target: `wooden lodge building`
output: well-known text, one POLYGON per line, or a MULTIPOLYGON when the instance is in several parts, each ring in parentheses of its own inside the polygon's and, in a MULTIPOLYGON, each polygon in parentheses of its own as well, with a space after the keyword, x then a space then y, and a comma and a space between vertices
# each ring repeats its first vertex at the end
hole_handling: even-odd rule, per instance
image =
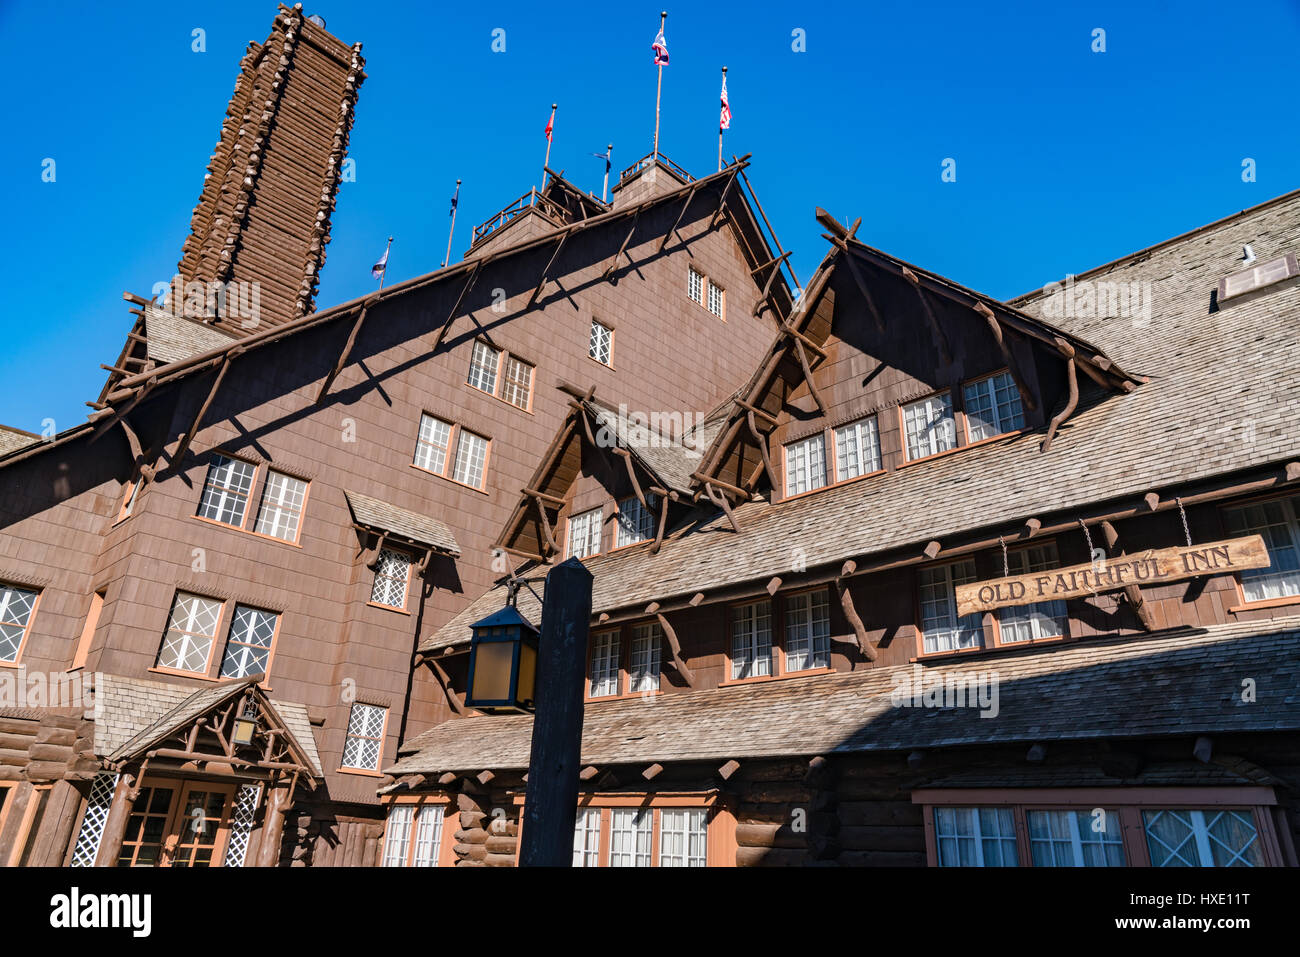
MULTIPOLYGON (((132 329, 86 422, 49 438, 0 430, 0 865, 512 866, 517 852, 532 718, 474 713, 464 705, 470 625, 505 605, 508 583, 576 555, 595 575, 575 865, 1297 865, 1300 789, 1300 449, 1291 425, 1300 404, 1300 363, 1289 324, 1300 319, 1300 191, 1013 301, 999 302, 877 250, 819 211, 829 251, 801 294, 740 160, 698 179, 659 155, 632 164, 605 204, 554 173, 477 228, 461 262, 320 311, 314 298, 365 61, 297 7, 281 7, 267 42, 248 47, 169 298, 131 297, 132 329)), ((538 593, 521 587, 517 610, 539 624, 538 593)))

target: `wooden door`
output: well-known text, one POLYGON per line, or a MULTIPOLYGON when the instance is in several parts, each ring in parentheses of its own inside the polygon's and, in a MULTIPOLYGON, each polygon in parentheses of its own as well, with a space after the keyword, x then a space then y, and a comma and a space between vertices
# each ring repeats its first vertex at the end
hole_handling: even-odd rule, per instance
POLYGON ((235 786, 202 782, 180 782, 156 780, 145 782, 134 805, 118 857, 118 866, 133 867, 205 867, 221 865, 228 833, 235 786))

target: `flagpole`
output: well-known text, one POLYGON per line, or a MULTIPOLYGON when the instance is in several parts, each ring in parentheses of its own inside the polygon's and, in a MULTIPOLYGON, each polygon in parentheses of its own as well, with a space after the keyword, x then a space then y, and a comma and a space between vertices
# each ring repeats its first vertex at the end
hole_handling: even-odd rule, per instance
MULTIPOLYGON (((718 135, 718 171, 722 171, 722 160, 723 130, 720 115, 718 135)), ((725 91, 727 67, 721 67, 723 87, 725 91)))
POLYGON ((557 105, 553 103, 552 108, 552 112, 548 128, 549 132, 547 138, 546 159, 545 157, 542 181, 543 189, 546 184, 546 171, 549 166, 549 156, 552 144, 553 126, 557 105))
POLYGON ((612 143, 607 145, 606 162, 606 166, 602 191, 602 202, 607 202, 608 185, 613 145, 612 143))
POLYGON ((451 223, 449 233, 447 252, 442 265, 444 267, 448 264, 452 247, 454 231, 455 220, 458 204, 458 197, 461 180, 457 179, 456 184, 456 188, 452 203, 451 214, 451 223))
MULTIPOLYGON (((658 82, 656 98, 656 118, 653 147, 653 162, 657 164, 658 149, 660 122, 660 105, 662 86, 662 79, 663 63, 658 64, 658 82)), ((661 11, 661 18, 660 33, 662 34, 666 20, 667 15, 666 11, 661 11)))
POLYGON ((384 268, 380 276, 380 280, 379 289, 382 291, 386 278, 389 253, 391 249, 391 244, 394 238, 390 235, 388 238, 386 249, 384 256, 384 268))

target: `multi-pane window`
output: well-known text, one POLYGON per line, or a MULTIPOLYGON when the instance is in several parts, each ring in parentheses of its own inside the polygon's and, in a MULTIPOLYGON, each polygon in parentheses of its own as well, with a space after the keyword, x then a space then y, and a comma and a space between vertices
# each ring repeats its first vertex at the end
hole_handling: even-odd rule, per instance
POLYGON ((666 808, 638 807, 579 807, 575 822, 572 864, 576 867, 599 867, 603 861, 612 867, 707 867, 709 809, 700 807, 666 808))
POLYGON ((1264 538, 1270 561, 1269 567, 1241 571, 1239 575, 1244 598, 1249 602, 1288 597, 1300 595, 1300 522, 1296 519, 1300 511, 1300 499, 1290 497, 1269 500, 1227 510, 1225 516, 1227 526, 1234 536, 1258 534, 1264 538))
POLYGON ((613 331, 611 327, 606 326, 593 318, 591 325, 589 348, 589 357, 608 366, 612 364, 612 343, 613 331))
POLYGON ((950 393, 946 392, 902 406, 906 452, 908 461, 956 448, 957 442, 950 393))
POLYGON ((688 265, 688 295, 691 300, 699 304, 703 304, 704 275, 688 265))
POLYGON ((976 581, 975 563, 969 559, 949 564, 922 568, 919 573, 921 625, 925 654, 980 647, 982 639, 982 620, 979 613, 958 617, 956 607, 955 586, 976 581))
POLYGON ((649 692, 658 691, 660 684, 661 647, 663 639, 662 631, 657 623, 636 625, 632 631, 629 659, 629 693, 649 692))
POLYGON ((659 866, 694 866, 702 867, 706 865, 707 811, 703 809, 666 809, 661 812, 659 866))
POLYGON ((445 473, 453 427, 450 423, 426 414, 422 414, 414 461, 415 465, 441 475, 445 473))
POLYGON ((972 866, 976 867, 1015 866, 1019 865, 1013 813, 1011 808, 977 807, 935 807, 934 812, 935 834, 939 866, 972 866))
POLYGON ((37 592, 14 585, 0 583, 0 662, 12 663, 17 661, 20 652, 32 618, 37 599, 37 592))
POLYGON ((211 520, 242 528, 257 467, 250 463, 218 455, 210 463, 197 515, 211 520))
POLYGON ((707 283, 707 290, 708 294, 707 303, 708 310, 715 316, 719 318, 724 318, 724 290, 710 279, 707 283))
MULTIPOLYGON (((1066 603, 1059 599, 1019 606, 1005 607, 999 611, 1000 643, 1011 643, 1037 640, 1062 636, 1065 630, 1067 615, 1066 603)), ((1055 545, 1051 543, 1008 552, 1007 565, 1010 575, 1015 576, 1051 570, 1059 566, 1055 545)))
POLYGON ((609 867, 648 867, 652 864, 653 810, 646 808, 616 808, 611 810, 609 867))
POLYGON ((500 398, 521 409, 527 410, 530 404, 532 389, 533 367, 512 355, 507 355, 504 365, 504 373, 500 398))
POLYGON ((500 356, 500 351, 478 339, 473 345, 467 382, 472 386, 490 394, 495 394, 500 356))
POLYGON ((413 804, 397 804, 392 806, 388 814, 382 859, 382 867, 437 867, 444 821, 444 809, 443 805, 427 804, 417 806, 413 804))
POLYGON ((346 768, 373 771, 378 771, 381 756, 387 709, 383 707, 355 702, 352 706, 343 751, 342 766, 346 768))
POLYGON ((308 487, 308 482, 275 471, 268 471, 263 488, 254 531, 291 542, 296 541, 308 487))
POLYGON ((647 506, 643 506, 637 498, 633 497, 618 502, 616 546, 620 547, 645 541, 655 537, 655 509, 658 503, 655 495, 651 492, 647 497, 647 506))
POLYGON ((771 636, 771 601, 761 601, 733 607, 732 614, 731 679, 738 680, 752 677, 772 675, 771 636))
POLYGON ((594 634, 592 641, 590 688, 589 697, 597 697, 615 695, 619 693, 620 668, 620 633, 615 631, 594 634))
POLYGON ((570 557, 584 558, 599 553, 602 513, 601 509, 597 508, 570 517, 568 531, 568 553, 570 557))
POLYGON ((409 555, 387 549, 381 549, 375 568, 374 581, 372 587, 371 602, 389 607, 401 609, 405 609, 410 568, 412 563, 409 555))
POLYGON ((475 488, 482 488, 488 445, 488 439, 463 429, 459 429, 453 480, 475 488))
POLYGON ((1090 811, 1074 810, 1030 810, 1026 813, 1033 866, 1094 867, 1121 867, 1126 865, 1119 815, 1114 811, 1098 808, 1090 811))
POLYGON ((580 808, 577 813, 575 824, 573 859, 573 867, 598 867, 600 858, 601 818, 601 808, 580 808))
POLYGON ((236 604, 221 670, 221 678, 240 678, 258 674, 265 675, 269 672, 269 661, 278 618, 276 613, 236 604))
POLYGON ((1023 411, 1017 385, 1008 371, 968 384, 964 387, 964 408, 970 440, 972 442, 1021 429, 1024 425, 1023 411))
POLYGON ((784 648, 785 656, 785 670, 789 672, 828 667, 830 663, 830 634, 828 593, 824 588, 816 591, 794 594, 786 598, 785 622, 786 628, 784 648))
POLYGON ((786 495, 791 496, 822 487, 826 484, 825 453, 824 435, 820 432, 812 436, 785 445, 785 477, 786 495))
POLYGON ((1249 811, 1210 808, 1202 810, 1173 809, 1143 811, 1143 822, 1152 865, 1158 867, 1181 866, 1239 866, 1254 867, 1264 865, 1263 847, 1249 811))
POLYGON ((834 432, 836 459, 836 481, 842 481, 879 470, 881 463, 877 418, 873 416, 836 428, 834 432))
POLYGON ((222 605, 221 601, 178 591, 175 596, 168 623, 157 660, 157 667, 197 673, 206 672, 217 633, 222 605))

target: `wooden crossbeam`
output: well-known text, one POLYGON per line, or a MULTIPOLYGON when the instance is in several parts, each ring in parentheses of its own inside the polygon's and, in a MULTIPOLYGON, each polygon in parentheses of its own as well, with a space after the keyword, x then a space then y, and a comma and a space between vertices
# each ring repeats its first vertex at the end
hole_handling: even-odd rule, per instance
MULTIPOLYGON (((632 223, 626 236, 615 255, 602 274, 602 278, 608 278, 616 269, 620 258, 625 252, 629 243, 634 235, 639 221, 640 209, 634 214, 632 223)), ((632 261, 629 253, 629 262, 632 261)))
POLYGON ((216 376, 207 395, 196 414, 189 428, 183 435, 176 452, 172 459, 172 464, 175 469, 179 470, 193 439, 202 425, 203 420, 217 393, 230 367, 232 359, 236 354, 237 347, 226 354, 218 369, 216 376))
POLYGON ((712 481, 706 481, 704 487, 706 494, 712 503, 723 511, 735 533, 741 533, 741 528, 725 495, 714 490, 712 481))
POLYGON ((532 500, 536 508, 538 514, 539 526, 542 531, 545 545, 553 553, 558 553, 559 549, 554 537, 549 520, 546 515, 544 504, 541 498, 533 495, 532 500))
POLYGON ((774 427, 780 423, 777 417, 754 405, 743 399, 736 399, 736 404, 747 411, 752 413, 759 418, 761 418, 774 427))
POLYGON ((662 253, 673 235, 676 231, 689 208, 698 188, 698 181, 688 189, 682 208, 672 226, 665 234, 658 248, 657 252, 662 253))
POLYGON ((683 659, 681 645, 675 630, 661 611, 656 610, 654 614, 669 644, 675 669, 680 673, 690 687, 695 687, 695 676, 683 659))
POLYGON ((449 676, 436 659, 427 657, 426 662, 430 667, 445 696, 449 706, 456 715, 464 715, 465 711, 464 707, 453 691, 449 676))
POLYGON ((796 336, 792 340, 810 392, 820 411, 824 414, 828 414, 829 407, 823 398, 813 379, 812 372, 805 349, 803 341, 796 336))
MULTIPOLYGON (((1155 630, 1155 624, 1154 617, 1150 609, 1146 605, 1140 589, 1136 584, 1129 584, 1122 589, 1127 601, 1139 619, 1144 630, 1149 632, 1155 630)), ((1114 558, 1122 557, 1125 553, 1124 549, 1120 547, 1118 534, 1112 523, 1104 520, 1100 525, 1109 555, 1114 558)))
POLYGON ((842 578, 837 578, 835 583, 842 609, 846 619, 853 629, 859 651, 868 660, 875 661, 878 656, 877 650, 871 643, 861 618, 856 610, 851 590, 842 578))
POLYGON ((978 313, 984 317, 1016 384, 1022 401, 1027 409, 1036 410, 1039 405, 1038 398, 1028 387, 1020 366, 1007 342, 1000 322, 992 310, 982 302, 977 302, 973 308, 978 313))
POLYGON ((467 294, 476 281, 484 260, 479 260, 472 269, 463 287, 444 324, 438 329, 429 352, 436 352, 450 328, 467 294))
POLYGON ((780 273, 780 263, 789 257, 791 253, 786 253, 771 262, 776 265, 769 274, 760 295, 756 301, 751 314, 756 318, 760 315, 764 308, 771 308, 770 299, 772 292, 772 287, 776 278, 780 273))
POLYGON ((558 258, 570 235, 580 230, 563 232, 550 259, 541 274, 538 283, 528 301, 527 308, 533 308, 544 287, 550 270, 558 258))
POLYGON ((636 476, 631 454, 629 450, 616 446, 612 451, 617 455, 622 458, 625 464, 627 473, 635 495, 640 504, 644 507, 648 507, 648 503, 639 481, 636 476))
POLYGON ((751 409, 746 412, 747 424, 761 454, 764 469, 767 473, 774 495, 779 490, 779 482, 769 452, 766 437, 761 434, 757 426, 755 412, 751 409))
POLYGON ((367 315, 369 303, 367 301, 360 309, 337 361, 323 382, 315 400, 316 405, 320 403, 328 392, 330 387, 345 366, 367 315))
POLYGON ((718 206, 716 211, 710 222, 709 229, 715 228, 724 213, 726 206, 726 202, 729 192, 737 177, 738 169, 732 173, 722 191, 718 202, 718 206))
POLYGON ((666 522, 670 498, 666 494, 660 498, 660 510, 657 527, 656 536, 649 550, 651 554, 657 554, 662 545, 666 528, 666 522))
POLYGON ((902 266, 902 274, 913 286, 918 296, 923 311, 934 333, 942 354, 945 364, 952 365, 952 355, 951 346, 947 336, 939 322, 931 304, 922 287, 918 276, 910 269, 902 266))

